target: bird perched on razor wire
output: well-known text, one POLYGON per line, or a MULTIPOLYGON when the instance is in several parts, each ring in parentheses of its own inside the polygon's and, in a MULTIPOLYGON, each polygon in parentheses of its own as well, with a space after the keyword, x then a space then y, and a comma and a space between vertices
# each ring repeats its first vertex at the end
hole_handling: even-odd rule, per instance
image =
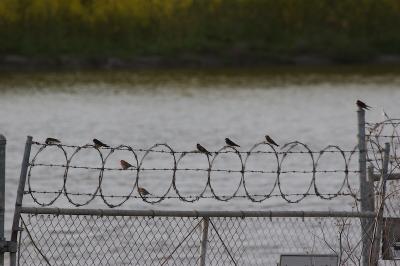
POLYGON ((279 147, 279 145, 268 135, 265 136, 267 142, 272 145, 279 147))
POLYGON ((45 144, 50 145, 54 145, 61 144, 61 141, 55 138, 48 137, 47 139, 46 137, 45 144))
POLYGON ((138 190, 139 194, 144 196, 151 195, 151 193, 146 190, 146 189, 142 187, 138 187, 138 190))
POLYGON ((130 168, 134 166, 132 165, 126 161, 124 160, 120 160, 120 164, 122 169, 125 170, 129 169, 130 168))
POLYGON ((225 142, 228 146, 235 147, 240 147, 240 146, 228 138, 225 138, 225 142))
POLYGON ((200 151, 202 153, 204 153, 211 156, 211 154, 206 148, 205 149, 202 145, 198 144, 196 146, 199 152, 200 151))
POLYGON ((109 145, 105 144, 99 140, 97 139, 93 139, 94 147, 97 149, 101 147, 109 147, 109 145))

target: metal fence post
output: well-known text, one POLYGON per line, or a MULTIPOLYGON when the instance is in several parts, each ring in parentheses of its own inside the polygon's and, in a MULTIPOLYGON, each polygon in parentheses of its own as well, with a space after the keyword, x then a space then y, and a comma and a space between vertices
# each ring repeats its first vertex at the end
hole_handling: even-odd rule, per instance
MULTIPOLYGON (((18 239, 18 233, 20 230, 19 225, 21 209, 24 192, 27 174, 29 163, 30 154, 32 142, 32 137, 28 135, 26 142, 22 163, 21 168, 19 186, 18 184, 17 196, 15 206, 13 222, 12 226, 11 241, 16 243, 18 239)), ((17 262, 16 259, 16 252, 10 252, 10 265, 15 266, 17 262)))
MULTIPOLYGON (((6 138, 2 135, 0 133, 0 240, 3 244, 5 242, 4 231, 5 200, 5 171, 6 149, 6 138)), ((4 251, 5 250, 1 249, 0 254, 0 265, 3 266, 4 264, 4 251)))
POLYGON ((374 206, 370 203, 373 203, 373 194, 370 194, 373 180, 367 180, 367 145, 365 133, 365 110, 360 108, 359 108, 358 113, 358 138, 359 160, 359 177, 360 187, 361 209, 362 212, 366 211, 370 211, 374 209, 374 206))
MULTIPOLYGON (((357 112, 358 114, 358 138, 359 160, 359 183, 360 189, 361 211, 362 212, 374 211, 374 205, 373 180, 367 180, 367 145, 365 131, 365 109, 359 108, 357 112)), ((371 245, 371 240, 369 236, 371 236, 373 231, 372 224, 373 226, 373 221, 363 218, 361 221, 361 232, 363 241, 362 252, 362 265, 367 266, 369 262, 369 253, 371 245)))
POLYGON ((200 258, 200 266, 205 266, 206 264, 206 254, 208 242, 208 233, 209 221, 209 217, 204 217, 203 220, 203 226, 201 243, 200 258))

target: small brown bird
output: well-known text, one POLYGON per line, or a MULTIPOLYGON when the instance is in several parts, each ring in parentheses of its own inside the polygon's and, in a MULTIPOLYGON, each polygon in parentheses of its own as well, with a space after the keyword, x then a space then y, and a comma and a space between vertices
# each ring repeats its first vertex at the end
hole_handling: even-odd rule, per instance
POLYGON ((120 160, 120 164, 123 170, 125 170, 132 167, 134 166, 132 165, 126 161, 124 160, 120 160))
POLYGON ((211 154, 209 151, 199 144, 196 145, 198 146, 196 146, 199 152, 200 151, 202 153, 204 153, 208 155, 212 155, 211 154))
POLYGON ((237 147, 241 147, 239 145, 235 143, 231 140, 229 138, 225 138, 225 141, 228 146, 237 147))
POLYGON ((109 146, 103 143, 97 139, 93 139, 93 142, 96 149, 97 147, 97 149, 101 147, 109 147, 109 146))
POLYGON ((363 102, 359 100, 357 100, 356 103, 358 107, 362 109, 369 110, 371 107, 366 104, 363 102))
POLYGON ((139 187, 138 188, 138 192, 142 195, 147 196, 145 195, 150 195, 150 194, 145 188, 139 187))
POLYGON ((265 137, 268 143, 272 145, 274 145, 278 147, 280 146, 270 137, 268 136, 270 135, 266 135, 265 137))
POLYGON ((45 144, 50 145, 56 145, 61 143, 61 141, 55 138, 54 138, 48 137, 50 138, 46 138, 45 143, 45 144))

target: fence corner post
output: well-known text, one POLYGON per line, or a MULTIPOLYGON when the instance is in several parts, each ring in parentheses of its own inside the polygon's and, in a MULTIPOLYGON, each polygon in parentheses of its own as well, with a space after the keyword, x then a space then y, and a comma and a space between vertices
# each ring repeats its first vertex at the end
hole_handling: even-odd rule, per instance
MULTIPOLYGON (((19 230, 20 214, 23 198, 26 179, 29 163, 30 154, 32 143, 32 136, 27 136, 24 152, 23 158, 21 166, 20 178, 18 186, 16 201, 15 206, 14 215, 12 224, 11 241, 17 243, 17 238, 19 230)), ((10 253, 10 265, 12 266, 17 265, 16 251, 10 253)))
POLYGON ((203 220, 201 244, 200 255, 200 266, 205 266, 206 264, 206 257, 208 241, 208 233, 209 221, 209 217, 204 217, 203 220))
MULTIPOLYGON (((374 206, 371 206, 370 183, 367 179, 367 146, 365 130, 365 109, 359 108, 357 112, 358 124, 358 139, 359 161, 359 174, 360 198, 361 212, 366 212, 374 210, 374 206)), ((362 249, 362 266, 368 266, 369 262, 369 251, 371 246, 371 242, 369 237, 371 229, 371 221, 366 218, 362 218, 361 221, 362 249)))
POLYGON ((371 210, 371 206, 369 206, 368 193, 367 167, 367 149, 365 129, 365 109, 359 108, 357 112, 358 114, 358 139, 359 161, 359 184, 360 188, 361 210, 362 212, 371 210))
MULTIPOLYGON (((0 240, 3 244, 5 241, 4 230, 5 208, 5 174, 6 162, 5 164, 6 158, 6 139, 1 133, 0 135, 0 240)), ((3 266, 4 264, 4 249, 1 249, 0 254, 0 265, 3 266)))

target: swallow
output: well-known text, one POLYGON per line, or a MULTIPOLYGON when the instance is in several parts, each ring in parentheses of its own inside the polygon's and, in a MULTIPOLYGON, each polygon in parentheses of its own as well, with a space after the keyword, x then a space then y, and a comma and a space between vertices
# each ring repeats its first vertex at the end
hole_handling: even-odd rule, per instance
POLYGON ((266 135, 265 137, 268 143, 272 145, 274 145, 278 147, 280 146, 273 140, 273 139, 268 136, 270 135, 266 135))
POLYGON ((357 106, 361 109, 370 110, 368 109, 372 108, 363 102, 359 100, 356 101, 357 106))
POLYGON ((96 149, 97 147, 97 149, 101 147, 109 147, 109 146, 103 143, 97 139, 93 139, 93 142, 96 149))
POLYGON ((134 166, 132 165, 126 161, 124 160, 120 160, 120 164, 123 170, 125 170, 132 167, 134 166))
POLYGON ((209 151, 199 144, 197 144, 197 147, 198 151, 201 151, 199 152, 204 153, 208 155, 212 155, 211 154, 209 151))
POLYGON ((235 147, 241 147, 239 145, 235 143, 231 140, 229 138, 225 138, 225 141, 228 146, 235 147))
POLYGON ((142 195, 147 196, 145 195, 150 195, 150 194, 145 188, 139 187, 138 188, 138 192, 142 195))
POLYGON ((55 138, 48 137, 50 138, 46 138, 45 143, 45 144, 49 145, 53 145, 60 144, 61 142, 61 141, 55 138))

